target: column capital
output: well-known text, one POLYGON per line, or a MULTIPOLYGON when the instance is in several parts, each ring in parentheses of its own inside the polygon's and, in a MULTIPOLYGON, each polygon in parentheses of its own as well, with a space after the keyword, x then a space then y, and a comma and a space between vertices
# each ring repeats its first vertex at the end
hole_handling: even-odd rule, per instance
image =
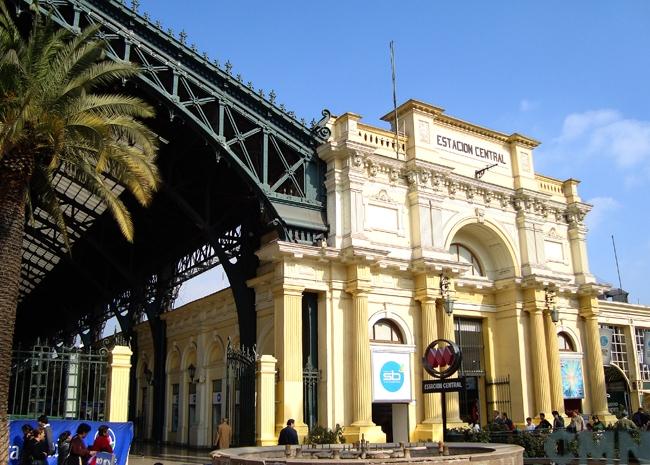
POLYGON ((599 314, 599 306, 597 298, 590 295, 583 295, 579 297, 579 315, 585 319, 592 318, 598 318, 599 314))
POLYGON ((304 286, 297 285, 293 284, 283 283, 279 283, 272 287, 272 291, 274 296, 286 295, 293 296, 301 296, 305 288, 304 286))
POLYGON ((348 266, 347 273, 349 279, 345 286, 345 291, 353 295, 368 294, 372 288, 372 277, 369 266, 365 264, 355 264, 348 266))

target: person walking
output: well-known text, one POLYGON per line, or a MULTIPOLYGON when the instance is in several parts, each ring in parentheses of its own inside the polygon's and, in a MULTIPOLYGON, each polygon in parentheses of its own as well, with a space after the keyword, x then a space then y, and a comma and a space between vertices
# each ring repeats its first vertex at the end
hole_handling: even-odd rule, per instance
POLYGON ((18 461, 19 465, 30 465, 30 460, 27 451, 27 445, 31 438, 33 429, 30 424, 26 423, 22 425, 21 430, 23 434, 22 443, 22 447, 20 448, 18 461))
POLYGON ((278 440, 278 445, 298 445, 299 443, 297 431, 295 429, 295 420, 290 418, 287 422, 287 426, 281 430, 278 440))
POLYGON ((53 434, 52 429, 47 416, 45 415, 40 415, 37 420, 40 427, 44 428, 46 436, 48 455, 54 455, 55 451, 53 434))
POLYGON ((232 430, 229 424, 228 418, 224 418, 221 422, 217 429, 214 441, 215 445, 220 449, 228 449, 230 446, 232 435, 232 430))
POLYGON ((563 418, 559 413, 558 411, 552 411, 553 418, 553 429, 557 431, 557 430, 564 429, 565 427, 565 423, 563 418))
POLYGON ((87 448, 84 440, 90 431, 92 427, 86 423, 81 423, 78 427, 75 434, 71 440, 70 445, 70 452, 65 465, 87 465, 90 458, 96 455, 96 451, 92 451, 87 448))

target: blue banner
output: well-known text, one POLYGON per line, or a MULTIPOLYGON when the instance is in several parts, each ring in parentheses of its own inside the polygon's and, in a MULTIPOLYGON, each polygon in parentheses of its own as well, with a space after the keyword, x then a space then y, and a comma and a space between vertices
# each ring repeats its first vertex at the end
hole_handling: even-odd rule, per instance
MULTIPOLYGON (((103 422, 99 422, 76 420, 51 420, 50 423, 52 430, 54 443, 56 448, 59 435, 66 431, 70 431, 73 436, 81 423, 86 423, 91 426, 91 430, 84 440, 89 449, 90 448, 97 434, 98 429, 101 425, 105 425, 109 427, 108 431, 115 458, 115 465, 125 465, 127 460, 130 447, 133 437, 133 424, 130 422, 125 423, 103 422)), ((23 436, 21 428, 24 424, 28 424, 35 428, 39 425, 35 420, 12 420, 10 423, 10 456, 9 465, 18 465, 20 455, 23 445, 23 436)), ((48 457, 48 465, 57 465, 58 449, 53 456, 48 457)))

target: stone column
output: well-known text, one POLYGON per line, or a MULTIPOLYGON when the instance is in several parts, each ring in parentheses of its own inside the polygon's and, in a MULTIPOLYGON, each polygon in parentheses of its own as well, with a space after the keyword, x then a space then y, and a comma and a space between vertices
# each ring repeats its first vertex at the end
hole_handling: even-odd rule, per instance
MULTIPOLYGON (((422 394, 422 422, 416 426, 416 430, 415 435, 417 440, 431 440, 433 441, 442 440, 441 419, 441 401, 440 394, 422 394)), ((422 372, 423 380, 430 380, 434 378, 420 367, 419 358, 429 344, 438 338, 438 329, 436 309, 436 297, 425 295, 418 298, 421 304, 421 315, 420 319, 421 327, 421 342, 416 359, 416 369, 422 372)))
POLYGON ((549 385, 549 368, 547 358, 547 351, 545 341, 545 334, 543 316, 543 309, 537 306, 537 304, 534 300, 527 308, 530 317, 529 322, 529 342, 527 345, 531 357, 533 376, 534 407, 536 416, 540 411, 548 414, 551 410, 551 401, 549 385))
POLYGON ((548 415, 552 411, 551 406, 551 399, 549 373, 549 363, 547 359, 546 334, 544 326, 545 291, 540 289, 530 288, 524 289, 524 310, 528 312, 529 316, 529 335, 528 340, 524 347, 527 347, 529 352, 533 375, 533 405, 535 416, 542 412, 548 415))
POLYGON ((263 355, 257 360, 256 381, 256 390, 257 394, 256 403, 256 446, 263 446, 274 445, 278 442, 275 430, 275 386, 276 364, 277 360, 272 355, 263 355))
POLYGON ((598 319, 598 304, 596 298, 595 299, 588 295, 580 297, 580 315, 584 318, 585 326, 585 334, 586 346, 584 351, 587 358, 587 372, 592 414, 598 415, 601 419, 606 417, 609 413, 607 406, 606 388, 602 355, 600 344, 600 335, 598 319))
POLYGON ((129 385, 130 380, 131 358, 132 352, 128 346, 116 346, 111 350, 110 363, 110 369, 108 379, 108 391, 107 420, 111 422, 124 422, 128 421, 129 385))
POLYGON ((274 333, 275 355, 278 361, 279 380, 277 388, 278 396, 278 403, 276 413, 276 434, 285 426, 288 419, 293 418, 298 435, 302 438, 307 432, 307 427, 304 422, 303 407, 302 319, 302 299, 303 287, 283 284, 274 289, 274 333))
POLYGON ((362 433, 366 440, 373 442, 385 442, 385 436, 379 427, 372 422, 372 399, 370 349, 368 329, 368 295, 371 289, 371 277, 369 268, 364 265, 351 265, 348 270, 348 277, 352 278, 348 283, 346 291, 352 294, 352 307, 349 321, 351 326, 350 375, 352 379, 351 406, 351 415, 352 423, 345 431, 346 439, 361 438, 362 433))
MULTIPOLYGON (((550 394, 551 408, 561 413, 564 409, 564 402, 562 386, 561 372, 557 333, 555 323, 552 321, 550 312, 546 311, 544 314, 544 322, 545 326, 549 376, 550 388, 550 394)), ((541 412, 535 412, 536 417, 541 412)), ((544 411, 547 415, 551 412, 544 411)))
MULTIPOLYGON (((439 338, 446 339, 455 342, 455 331, 453 314, 450 315, 445 311, 443 299, 438 299, 436 303, 439 320, 439 338)), ((447 428, 452 428, 457 427, 452 423, 463 423, 460 418, 459 413, 459 394, 456 392, 446 392, 446 399, 447 421, 447 428)), ((458 376, 458 373, 451 376, 454 377, 458 376)))

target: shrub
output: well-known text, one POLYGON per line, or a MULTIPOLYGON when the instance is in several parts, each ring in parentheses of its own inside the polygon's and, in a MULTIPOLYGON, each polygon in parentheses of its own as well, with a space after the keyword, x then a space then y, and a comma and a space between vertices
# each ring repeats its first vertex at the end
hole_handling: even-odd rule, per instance
POLYGON ((326 427, 316 426, 309 431, 308 436, 304 438, 304 443, 312 445, 321 444, 333 444, 344 443, 345 439, 343 435, 343 429, 338 423, 333 430, 326 427))

